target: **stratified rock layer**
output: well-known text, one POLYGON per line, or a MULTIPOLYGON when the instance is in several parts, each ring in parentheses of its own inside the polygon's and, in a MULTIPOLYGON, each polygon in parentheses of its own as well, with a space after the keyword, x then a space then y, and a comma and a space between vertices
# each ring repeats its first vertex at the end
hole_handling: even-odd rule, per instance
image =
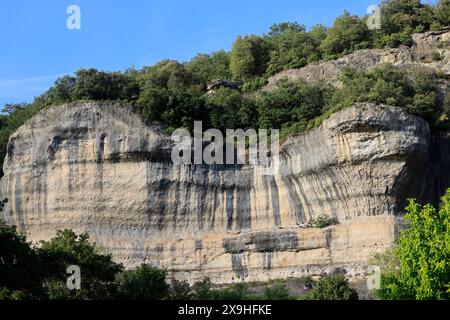
POLYGON ((174 165, 171 160, 172 140, 157 128, 145 125, 128 107, 103 103, 75 103, 44 110, 21 127, 10 138, 0 193, 9 200, 1 214, 9 223, 15 224, 34 241, 51 238, 58 229, 70 228, 78 232, 88 232, 92 239, 112 253, 117 260, 129 267, 145 262, 165 266, 174 277, 195 281, 207 276, 217 283, 227 283, 243 280, 261 280, 330 272, 337 267, 346 269, 349 275, 361 275, 368 260, 373 254, 392 245, 401 222, 400 216, 407 197, 416 196, 427 200, 446 183, 445 176, 435 183, 436 189, 428 188, 425 182, 434 181, 433 175, 447 173, 442 154, 432 161, 434 138, 430 137, 428 125, 422 119, 408 115, 399 108, 361 104, 334 114, 320 126, 302 135, 292 137, 282 145, 278 160, 272 162, 273 175, 264 174, 267 168, 248 165, 234 166, 174 165), (341 223, 324 229, 304 228, 306 224, 320 215, 335 217, 341 223))

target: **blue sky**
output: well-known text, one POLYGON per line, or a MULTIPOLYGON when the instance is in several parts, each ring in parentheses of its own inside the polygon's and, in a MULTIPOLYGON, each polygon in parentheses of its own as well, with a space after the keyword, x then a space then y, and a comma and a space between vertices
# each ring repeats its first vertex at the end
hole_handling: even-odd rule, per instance
POLYGON ((331 24, 336 16, 340 15, 345 9, 355 14, 364 15, 369 4, 377 4, 378 0, 236 0, 218 1, 196 0, 165 0, 161 1, 147 0, 72 0, 68 1, 62 0, 1 0, 0 8, 0 108, 4 103, 13 102, 30 101, 49 87, 58 76, 72 73, 80 68, 94 67, 101 70, 123 70, 131 66, 139 68, 145 65, 150 65, 162 59, 169 58, 186 61, 199 52, 212 52, 223 48, 228 50, 238 34, 260 34, 268 31, 269 26, 276 22, 297 21, 309 27, 318 23, 331 24), (81 8, 81 30, 68 30, 65 22, 69 16, 66 12, 67 7, 74 4, 81 8))

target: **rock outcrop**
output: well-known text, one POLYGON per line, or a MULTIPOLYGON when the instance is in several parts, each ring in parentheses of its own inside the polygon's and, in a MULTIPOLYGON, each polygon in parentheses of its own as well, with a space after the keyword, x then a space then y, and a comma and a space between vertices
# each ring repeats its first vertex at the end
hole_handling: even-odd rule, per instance
MULTIPOLYGON (((443 78, 450 79, 450 30, 439 31, 417 34, 413 34, 413 47, 402 46, 398 48, 372 49, 358 50, 353 53, 336 60, 323 61, 305 66, 304 68, 287 70, 279 73, 269 79, 268 84, 265 89, 269 90, 275 87, 278 81, 282 79, 287 79, 292 81, 303 80, 310 82, 325 82, 339 86, 338 78, 343 69, 349 67, 355 68, 361 70, 370 70, 378 67, 383 64, 389 64, 406 68, 410 68, 414 66, 419 66, 439 72, 443 78), (439 55, 439 59, 435 60, 434 55, 439 55)), ((446 81, 444 85, 448 91, 449 81, 446 81)))
POLYGON ((292 137, 281 146, 278 160, 272 162, 273 175, 263 175, 264 168, 258 165, 222 166, 194 165, 173 165, 170 155, 174 142, 157 127, 148 126, 126 106, 103 103, 73 103, 44 110, 24 124, 10 137, 1 186, 1 197, 9 199, 1 215, 7 222, 15 224, 34 241, 51 238, 58 229, 70 228, 78 232, 88 232, 94 241, 112 253, 117 260, 129 267, 145 262, 165 266, 174 277, 195 281, 207 276, 216 283, 227 283, 244 280, 262 280, 331 272, 335 268, 343 268, 352 276, 362 275, 368 259, 375 253, 391 246, 402 223, 401 216, 406 197, 433 198, 447 182, 448 152, 439 153, 436 148, 450 148, 447 138, 431 137, 427 123, 421 119, 407 114, 399 108, 361 104, 334 114, 320 126, 304 134, 292 137), (305 223, 325 214, 337 219, 340 224, 322 229, 304 228, 305 223))

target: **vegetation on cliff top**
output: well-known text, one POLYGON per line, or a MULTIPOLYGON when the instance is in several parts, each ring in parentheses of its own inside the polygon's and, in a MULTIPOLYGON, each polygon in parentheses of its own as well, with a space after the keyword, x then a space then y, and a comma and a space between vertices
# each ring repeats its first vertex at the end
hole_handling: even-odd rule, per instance
POLYGON ((81 100, 110 100, 123 101, 133 105, 138 113, 147 121, 158 121, 165 125, 168 132, 180 127, 192 128, 194 119, 204 121, 204 128, 281 128, 284 136, 306 130, 337 110, 357 101, 371 101, 402 106, 410 113, 422 116, 430 122, 434 129, 446 129, 446 121, 450 107, 450 97, 445 98, 438 95, 436 85, 439 75, 420 70, 406 71, 387 66, 371 72, 357 72, 350 69, 342 75, 343 89, 337 89, 324 84, 284 83, 272 92, 258 92, 267 82, 268 77, 286 69, 299 68, 322 59, 336 58, 358 49, 369 48, 395 47, 399 45, 411 45, 411 33, 440 29, 450 25, 450 0, 439 0, 436 5, 423 4, 418 0, 384 0, 381 6, 382 30, 369 30, 366 25, 367 16, 361 18, 346 12, 337 18, 331 27, 317 25, 308 30, 301 24, 289 22, 272 25, 267 34, 238 36, 230 52, 220 51, 209 54, 199 54, 186 63, 168 60, 137 70, 132 68, 121 72, 104 72, 93 69, 79 69, 74 76, 67 75, 58 79, 52 87, 31 103, 6 104, 0 117, 0 158, 4 158, 8 136, 28 119, 47 106, 81 100), (206 84, 214 79, 234 79, 244 81, 240 91, 223 88, 207 94, 206 84))

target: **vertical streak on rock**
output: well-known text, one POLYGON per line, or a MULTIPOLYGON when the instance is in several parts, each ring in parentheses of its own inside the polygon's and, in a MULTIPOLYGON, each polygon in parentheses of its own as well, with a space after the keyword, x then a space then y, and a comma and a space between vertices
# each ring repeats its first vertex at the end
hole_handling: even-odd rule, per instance
POLYGON ((292 176, 291 179, 293 185, 297 187, 296 190, 298 190, 299 198, 300 203, 303 203, 302 208, 301 224, 302 223, 304 223, 309 220, 313 218, 311 211, 311 204, 308 195, 307 197, 303 188, 301 178, 299 178, 292 176), (306 211, 305 209, 306 206, 306 211))
POLYGON ((271 194, 272 206, 272 210, 274 222, 275 226, 281 226, 281 220, 280 211, 278 187, 276 182, 273 176, 270 176, 269 179, 270 190, 271 194))
POLYGON ((21 232, 26 233, 27 231, 26 223, 28 220, 28 216, 23 207, 23 189, 22 176, 20 172, 16 172, 15 177, 14 188, 13 192, 14 210, 14 221, 17 226, 21 232))
POLYGON ((298 194, 295 189, 294 184, 293 186, 292 176, 282 176, 282 180, 287 191, 287 195, 290 209, 294 217, 294 220, 297 225, 304 223, 305 217, 303 207, 298 194))
POLYGON ((199 179, 196 181, 197 205, 197 218, 200 231, 203 231, 206 218, 206 207, 207 209, 206 200, 206 193, 208 189, 209 181, 209 177, 207 172, 203 166, 199 166, 200 171, 198 175, 196 175, 196 179, 199 179))
POLYGON ((233 228, 233 221, 234 201, 234 190, 228 188, 225 190, 226 196, 226 203, 227 223, 227 231, 231 231, 233 228))
POLYGON ((237 195, 237 206, 238 206, 236 211, 237 219, 237 229, 240 231, 250 230, 251 228, 250 204, 250 195, 248 190, 238 190, 237 195))

